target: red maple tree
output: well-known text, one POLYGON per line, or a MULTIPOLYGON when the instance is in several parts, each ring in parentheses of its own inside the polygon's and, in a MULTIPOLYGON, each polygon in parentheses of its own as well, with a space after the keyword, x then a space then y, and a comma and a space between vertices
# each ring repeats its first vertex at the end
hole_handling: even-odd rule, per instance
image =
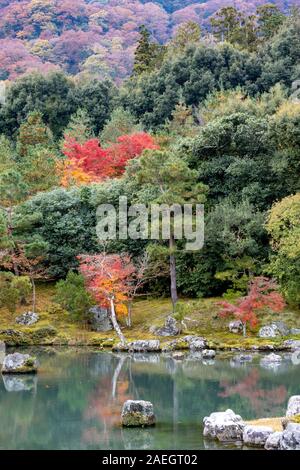
POLYGON ((110 309, 113 326, 123 345, 126 341, 117 320, 117 314, 121 315, 127 313, 126 303, 128 300, 129 287, 135 275, 136 269, 128 255, 122 255, 101 253, 97 255, 79 255, 78 257, 80 264, 80 271, 85 279, 87 288, 99 305, 110 309))
POLYGON ((116 143, 107 148, 102 148, 98 139, 94 138, 82 143, 77 142, 74 138, 67 137, 64 143, 63 152, 66 158, 60 167, 62 174, 61 182, 63 186, 68 186, 71 184, 84 184, 92 182, 98 182, 108 178, 116 177, 120 176, 124 173, 127 162, 132 159, 140 156, 145 149, 156 149, 158 148, 154 141, 153 137, 144 132, 134 133, 135 134, 121 136, 116 143))
POLYGON ((240 299, 234 304, 224 301, 218 302, 217 305, 223 307, 219 313, 220 317, 226 317, 232 315, 243 323, 243 328, 244 336, 246 336, 246 327, 248 323, 252 327, 256 326, 258 322, 257 313, 264 308, 268 308, 274 312, 278 312, 282 311, 285 305, 283 297, 277 290, 278 287, 276 282, 265 277, 255 277, 249 284, 248 294, 240 299))

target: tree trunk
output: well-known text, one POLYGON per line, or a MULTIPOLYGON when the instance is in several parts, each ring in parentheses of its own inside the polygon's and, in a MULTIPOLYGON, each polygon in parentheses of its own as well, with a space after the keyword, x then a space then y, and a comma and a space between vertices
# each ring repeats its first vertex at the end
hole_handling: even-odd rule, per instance
POLYGON ((243 336, 246 337, 246 322, 244 322, 243 325, 243 336))
POLYGON ((128 304, 128 308, 127 323, 128 328, 131 328, 132 324, 132 305, 131 300, 128 304))
POLYGON ((176 270, 176 262, 174 252, 175 246, 175 242, 174 237, 172 234, 169 241, 170 257, 170 280, 171 284, 170 286, 171 294, 171 298, 173 306, 173 311, 175 310, 175 306, 177 302, 178 298, 177 291, 176 270))
POLYGON ((35 313, 36 303, 36 293, 35 282, 33 278, 34 277, 31 277, 32 291, 32 312, 35 313))
POLYGON ((124 345, 126 342, 125 338, 122 332, 117 320, 115 311, 114 300, 112 299, 110 299, 111 313, 111 318, 114 329, 116 332, 120 340, 122 345, 124 345))

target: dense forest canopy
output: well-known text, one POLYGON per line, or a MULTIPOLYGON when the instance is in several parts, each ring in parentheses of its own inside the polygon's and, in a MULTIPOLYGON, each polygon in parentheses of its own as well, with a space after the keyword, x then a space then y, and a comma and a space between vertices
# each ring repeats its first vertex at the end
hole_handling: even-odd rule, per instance
MULTIPOLYGON (((109 302, 112 286, 119 286, 114 298, 123 299, 134 285, 155 295, 169 295, 169 262, 171 267, 171 291, 174 305, 179 295, 197 297, 218 295, 235 298, 244 294, 252 278, 267 275, 276 278, 287 301, 300 306, 299 207, 300 173, 300 107, 297 88, 300 58, 300 22, 298 9, 284 10, 262 2, 247 3, 247 9, 223 8, 210 17, 208 6, 214 11, 225 2, 192 3, 180 10, 178 2, 45 2, 33 1, 1 2, 2 79, 8 79, 2 89, 0 112, 0 251, 2 294, 0 303, 13 311, 28 285, 24 279, 60 280, 60 293, 80 289, 85 307, 88 301, 84 286, 88 284, 89 292, 101 285, 101 300, 109 302), (103 248, 96 236, 96 208, 103 203, 118 206, 119 196, 127 196, 129 203, 189 203, 205 203, 205 243, 202 250, 185 252, 182 241, 153 242, 139 239, 113 240, 103 248), (141 282, 136 273, 144 271, 145 254, 147 259, 147 274, 141 282), (103 275, 109 270, 114 273, 114 283, 103 275), (128 266, 117 256, 127 253, 128 266), (89 272, 95 272, 95 278, 89 278, 89 272), (189 16, 191 9, 199 15, 189 16), (128 76, 122 83, 115 80, 128 76)), ((287 8, 289 2, 278 2, 279 6, 287 8)))
MULTIPOLYGON (((144 24, 151 34, 152 39, 163 45, 172 38, 181 24, 192 21, 200 25, 203 30, 203 35, 209 35, 211 29, 210 20, 218 9, 232 5, 230 1, 223 0, 193 1, 163 0, 151 2, 144 0, 112 0, 108 1, 68 0, 31 0, 7 1, 0 1, 0 80, 13 79, 27 72, 35 70, 44 73, 57 70, 83 78, 92 74, 98 78, 111 78, 118 81, 130 75, 140 25, 144 24)), ((239 0, 234 5, 249 15, 254 14, 257 7, 265 3, 264 0, 253 0, 249 1, 239 0)), ((277 5, 285 14, 295 2, 291 0, 277 0, 269 3, 277 5)))

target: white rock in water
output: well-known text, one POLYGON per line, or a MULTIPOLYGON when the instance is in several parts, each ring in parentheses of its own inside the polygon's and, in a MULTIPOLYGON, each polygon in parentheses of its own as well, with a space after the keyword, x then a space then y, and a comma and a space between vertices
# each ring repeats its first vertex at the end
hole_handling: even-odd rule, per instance
POLYGON ((33 373, 37 372, 37 361, 35 357, 32 357, 28 354, 13 353, 15 354, 10 354, 5 356, 2 367, 2 374, 12 373, 10 374, 19 373, 33 373))
POLYGON ((267 439, 264 447, 265 447, 266 450, 278 450, 280 447, 280 441, 282 436, 282 432, 273 432, 267 439))
POLYGON ((282 433, 282 435, 280 441, 280 450, 300 450, 300 424, 293 423, 289 423, 286 428, 282 433))
POLYGON ((209 417, 205 417, 203 421, 204 426, 203 436, 208 437, 214 438, 222 442, 238 440, 242 439, 245 424, 240 416, 235 414, 232 410, 228 409, 224 412, 218 412, 212 413, 209 417))
POLYGON ((214 359, 216 355, 216 354, 215 350, 208 349, 204 349, 202 352, 202 357, 205 359, 214 359))
POLYGON ((300 414, 300 395, 291 396, 288 402, 286 414, 286 417, 291 417, 300 414))
POLYGON ((129 427, 133 427, 138 426, 138 427, 151 426, 155 424, 155 417, 152 403, 148 401, 138 400, 127 400, 123 406, 121 418, 121 422, 123 426, 129 427))
POLYGON ((243 435, 243 439, 244 443, 249 445, 251 446, 255 446, 264 447, 267 440, 269 436, 273 433, 273 429, 271 427, 255 425, 247 425, 244 430, 243 435))

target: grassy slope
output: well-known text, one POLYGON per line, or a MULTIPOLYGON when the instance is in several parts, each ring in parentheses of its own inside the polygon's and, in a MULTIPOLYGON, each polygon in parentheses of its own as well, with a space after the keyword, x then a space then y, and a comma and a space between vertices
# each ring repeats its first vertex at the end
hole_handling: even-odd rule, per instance
MULTIPOLYGON (((53 338, 46 337, 41 339, 40 343, 46 343, 78 345, 80 344, 101 345, 103 341, 113 337, 113 340, 105 341, 104 345, 108 346, 117 340, 113 332, 103 333, 90 332, 86 327, 73 321, 72 316, 53 305, 54 287, 51 283, 37 286, 37 310, 40 316, 40 321, 35 325, 31 327, 18 326, 15 322, 15 317, 26 310, 30 310, 30 305, 18 307, 16 314, 12 314, 4 309, 0 309, 0 330, 13 329, 24 333, 31 338, 29 342, 36 344, 39 340, 39 329, 52 325, 58 332, 53 338)), ((198 334, 207 337, 213 346, 226 347, 246 347, 255 344, 276 344, 277 341, 266 340, 255 337, 255 331, 249 333, 248 337, 244 339, 240 336, 229 333, 227 329, 228 321, 218 318, 217 311, 218 309, 215 304, 218 299, 187 300, 190 310, 185 320, 187 328, 184 334, 198 334)), ((150 326, 163 324, 165 318, 171 311, 171 303, 169 299, 153 299, 149 300, 138 300, 133 307, 133 326, 130 330, 125 327, 125 321, 121 319, 124 329, 124 334, 128 340, 139 339, 149 339, 154 337, 149 331, 150 326)), ((274 319, 284 320, 288 325, 300 328, 300 313, 287 308, 282 314, 263 314, 262 323, 266 323, 274 319)))

